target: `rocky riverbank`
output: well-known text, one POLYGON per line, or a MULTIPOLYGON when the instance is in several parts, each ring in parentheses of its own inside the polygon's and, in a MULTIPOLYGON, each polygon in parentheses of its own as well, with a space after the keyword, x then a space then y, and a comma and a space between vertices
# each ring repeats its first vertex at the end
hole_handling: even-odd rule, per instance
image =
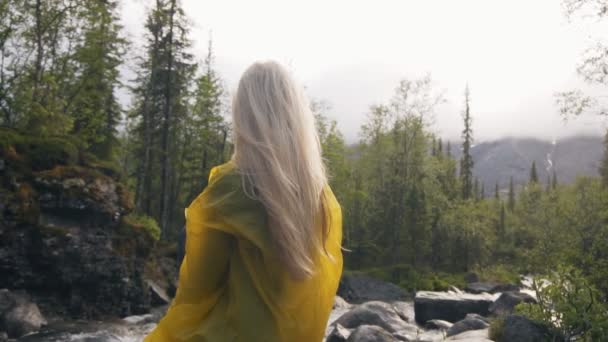
MULTIPOLYGON (((412 300, 401 290, 393 285, 364 276, 348 276, 343 279, 340 295, 370 299, 357 304, 350 303, 337 295, 326 332, 326 342, 347 342, 448 341, 463 341, 482 342, 493 341, 490 337, 490 325, 492 320, 499 319, 503 321, 495 341, 543 341, 545 332, 544 328, 518 315, 513 315, 513 309, 519 302, 533 302, 535 298, 526 293, 526 286, 517 286, 506 292, 486 293, 468 293, 454 288, 446 292, 418 292, 412 300), (375 295, 383 300, 373 300, 375 295), (357 284, 365 286, 352 286, 357 284)), ((102 321, 64 320, 49 320, 48 324, 41 326, 39 332, 23 336, 19 341, 125 342, 139 341, 153 328, 164 312, 167 306, 159 306, 146 314, 102 321)), ((0 313, 0 327, 4 324, 2 313, 0 313)))
MULTIPOLYGON (((140 341, 155 325, 162 315, 175 289, 177 272, 176 255, 158 251, 164 248, 156 243, 154 231, 130 217, 133 205, 131 196, 115 171, 78 150, 70 141, 24 137, 12 131, 3 131, 0 149, 0 340, 101 342, 140 341)), ((518 302, 533 302, 534 298, 525 292, 525 284, 502 284, 478 282, 475 278, 462 290, 454 288, 446 292, 418 292, 412 295, 395 285, 363 275, 346 275, 341 281, 339 293, 327 327, 327 342, 408 341, 430 341, 453 340, 488 341, 491 319, 499 317, 503 320, 497 341, 542 341, 543 328, 519 316, 511 315, 518 302)))
POLYGON ((166 292, 174 291, 177 266, 175 258, 167 258, 156 253, 160 246, 156 242, 154 233, 130 214, 133 209, 132 196, 121 181, 120 175, 111 167, 83 152, 68 140, 57 138, 42 138, 20 135, 17 131, 1 129, 0 140, 0 290, 0 309, 0 338, 5 335, 14 339, 48 324, 73 319, 102 320, 149 313, 153 305, 166 304, 169 298, 166 292), (18 320, 37 322, 19 326, 18 320))

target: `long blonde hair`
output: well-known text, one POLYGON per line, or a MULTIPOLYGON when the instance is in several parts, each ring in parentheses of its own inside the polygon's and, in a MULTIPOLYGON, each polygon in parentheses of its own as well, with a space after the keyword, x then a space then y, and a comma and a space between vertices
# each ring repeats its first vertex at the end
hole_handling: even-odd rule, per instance
POLYGON ((262 202, 269 215, 269 230, 279 256, 289 273, 296 279, 306 279, 314 273, 314 254, 320 250, 325 251, 324 245, 329 231, 328 212, 323 189, 328 184, 318 136, 315 127, 314 118, 303 92, 296 84, 285 68, 273 61, 255 63, 246 70, 241 79, 233 101, 233 120, 235 140, 235 151, 233 158, 238 170, 243 174, 244 187, 247 194, 262 202), (321 219, 321 232, 314 231, 321 219))

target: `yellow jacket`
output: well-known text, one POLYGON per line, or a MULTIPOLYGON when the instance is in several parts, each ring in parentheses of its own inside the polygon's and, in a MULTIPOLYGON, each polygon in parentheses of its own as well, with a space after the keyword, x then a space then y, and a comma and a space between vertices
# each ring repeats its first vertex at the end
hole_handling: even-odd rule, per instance
POLYGON ((208 187, 186 208, 186 227, 187 231, 186 254, 180 269, 179 287, 173 301, 164 318, 144 341, 191 341, 210 342, 243 341, 252 342, 261 341, 318 342, 322 340, 342 271, 342 258, 341 249, 342 227, 341 209, 329 187, 325 190, 328 194, 331 215, 330 232, 326 244, 326 248, 331 257, 319 252, 316 258, 316 273, 309 279, 302 281, 293 280, 281 264, 274 251, 267 227, 267 214, 262 204, 247 197, 242 189, 241 177, 235 170, 234 164, 230 162, 212 169, 208 187))

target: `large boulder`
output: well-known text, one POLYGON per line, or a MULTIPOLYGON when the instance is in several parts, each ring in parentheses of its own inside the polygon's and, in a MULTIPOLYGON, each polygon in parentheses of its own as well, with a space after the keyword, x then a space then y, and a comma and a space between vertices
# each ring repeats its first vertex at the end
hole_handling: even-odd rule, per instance
POLYGON ((442 320, 438 320, 434 319, 430 320, 425 323, 425 327, 426 329, 435 330, 447 330, 451 328, 454 324, 450 322, 442 320))
POLYGON ((31 302, 26 294, 22 292, 20 293, 12 292, 6 289, 0 289, 0 331, 6 332, 7 336, 13 338, 18 338, 26 334, 38 331, 43 326, 47 324, 47 322, 40 312, 39 308, 35 303, 31 302))
POLYGON ((146 230, 135 227, 125 220, 125 216, 132 208, 132 201, 124 186, 113 178, 90 168, 73 166, 60 166, 26 175, 11 170, 12 180, 7 188, 0 188, 0 202, 9 204, 1 206, 0 221, 0 287, 26 289, 44 311, 60 315, 69 315, 79 318, 93 318, 109 315, 125 316, 142 313, 150 309, 150 294, 144 278, 145 265, 154 245, 154 239, 146 230))
POLYGON ((346 342, 399 342, 393 335, 386 331, 382 328, 378 326, 370 325, 363 325, 358 327, 352 332, 346 342))
POLYGON ((344 275, 341 279, 338 291, 338 295, 351 303, 361 303, 375 300, 388 302, 395 301, 404 300, 408 298, 406 291, 396 285, 362 274, 354 274, 352 275, 344 275))
POLYGON ((476 294, 485 293, 498 293, 510 291, 518 291, 520 286, 513 284, 506 284, 491 282, 474 282, 472 283, 468 283, 464 290, 467 292, 476 294))
POLYGON ((341 297, 339 296, 335 296, 334 301, 334 303, 332 309, 336 310, 337 309, 348 309, 352 306, 348 302, 341 297))
POLYGON ((373 301, 356 306, 341 316, 335 323, 349 329, 353 329, 363 325, 373 325, 378 326, 391 333, 403 330, 411 330, 415 326, 403 320, 396 311, 392 305, 383 302, 373 301))
POLYGON ((520 342, 538 342, 550 340, 550 333, 547 327, 539 323, 533 321, 523 316, 517 315, 510 315, 504 318, 502 336, 500 342, 504 341, 505 342, 515 341, 520 342))
POLYGON ((457 322, 450 327, 447 331, 447 336, 452 336, 457 335, 463 332, 473 330, 477 330, 489 328, 489 323, 483 318, 476 314, 469 314, 462 320, 457 322))
POLYGON ((465 318, 468 313, 475 313, 484 316, 489 315, 489 306, 495 301, 495 296, 488 294, 462 294, 451 292, 437 292, 421 291, 416 293, 414 301, 415 318, 419 324, 424 325, 428 320, 437 319, 448 321, 454 323, 459 321, 465 318))
POLYGON ((345 328, 341 325, 339 324, 335 324, 337 325, 334 325, 330 332, 327 336, 325 340, 325 342, 345 342, 351 334, 350 330, 349 330, 345 328))
POLYGON ((495 302, 490 305, 489 310, 492 315, 497 316, 503 316, 508 315, 513 313, 516 306, 522 302, 527 303, 536 303, 536 299, 530 295, 526 293, 518 292, 506 292, 501 294, 499 298, 495 302))

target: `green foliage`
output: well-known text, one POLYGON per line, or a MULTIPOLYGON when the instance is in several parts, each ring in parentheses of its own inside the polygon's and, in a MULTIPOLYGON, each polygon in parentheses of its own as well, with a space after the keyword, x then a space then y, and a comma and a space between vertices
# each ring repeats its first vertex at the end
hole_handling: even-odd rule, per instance
POLYGON ((159 227, 155 219, 143 214, 132 213, 125 216, 124 215, 123 220, 126 224, 134 229, 140 230, 144 232, 150 236, 155 241, 159 240, 161 232, 159 227))
POLYGON ((56 136, 46 137, 27 135, 21 134, 14 130, 4 128, 0 130, 0 149, 6 152, 10 149, 13 153, 12 157, 17 162, 21 162, 29 169, 36 171, 49 169, 57 165, 73 165, 79 162, 79 150, 73 138, 65 136, 56 136))
POLYGON ((464 277, 464 273, 458 273, 436 272, 428 270, 417 270, 408 264, 393 265, 395 266, 370 268, 348 272, 349 273, 359 273, 368 275, 376 278, 395 283, 409 292, 412 293, 416 291, 447 291, 451 285, 463 289, 466 284, 464 277))
POLYGON ((498 318, 495 318, 490 321, 489 334, 490 339, 494 341, 503 341, 504 327, 504 318, 500 317, 496 317, 498 318))
POLYGON ((518 272, 511 265, 497 264, 493 264, 488 266, 475 268, 473 271, 484 281, 494 282, 508 284, 518 284, 520 280, 520 276, 518 272))
POLYGON ((463 115, 464 128, 462 132, 462 137, 463 141, 462 146, 463 154, 460 163, 460 175, 462 187, 462 198, 466 200, 473 197, 477 196, 477 192, 473 190, 473 172, 474 162, 470 152, 473 142, 472 118, 470 111, 470 94, 468 84, 465 90, 465 108, 463 115))
POLYGON ((608 339, 608 305, 600 300, 600 292, 584 277, 580 271, 570 267, 559 267, 556 271, 549 274, 543 283, 534 282, 534 286, 539 304, 531 304, 521 303, 517 308, 518 312, 536 321, 542 322, 550 327, 558 334, 565 337, 568 341, 572 340, 583 341, 602 341, 608 339))

